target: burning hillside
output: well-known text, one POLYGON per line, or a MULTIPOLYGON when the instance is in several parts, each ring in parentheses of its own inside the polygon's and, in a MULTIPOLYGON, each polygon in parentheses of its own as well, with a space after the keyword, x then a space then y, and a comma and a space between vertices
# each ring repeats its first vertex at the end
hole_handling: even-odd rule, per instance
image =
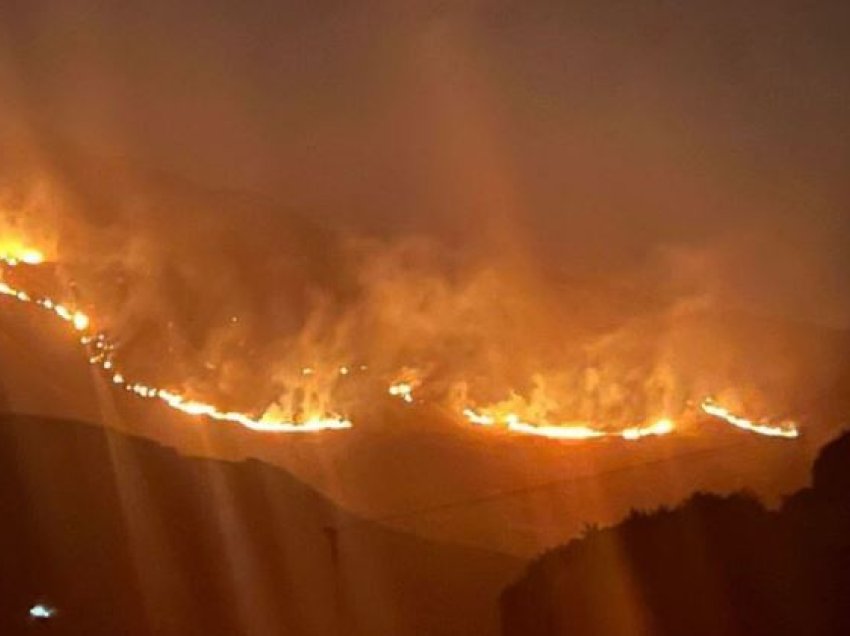
MULTIPOLYGON (((619 383, 606 384, 595 366, 581 369, 581 384, 576 399, 582 419, 552 421, 552 415, 563 409, 564 402, 555 397, 540 374, 533 376, 534 387, 528 399, 515 392, 508 400, 481 407, 470 407, 469 382, 457 380, 449 384, 452 405, 466 421, 479 426, 502 426, 511 432, 557 439, 586 439, 615 437, 630 441, 673 433, 678 428, 672 417, 693 419, 693 404, 686 395, 684 405, 670 406, 670 392, 679 389, 673 372, 659 378, 657 367, 636 388, 638 395, 627 395, 619 383), (610 425, 638 413, 646 415, 648 406, 659 414, 655 419, 617 428, 610 425), (598 416, 607 409, 615 409, 616 416, 606 423, 598 416), (654 389, 659 401, 653 402, 646 397, 654 389)), ((97 322, 87 313, 53 297, 40 295, 5 281, 0 283, 0 294, 51 312, 80 335, 80 343, 86 349, 90 362, 108 375, 114 385, 144 399, 154 399, 188 415, 237 424, 253 430, 267 432, 313 432, 351 427, 349 420, 328 409, 335 384, 351 374, 352 365, 335 366, 327 379, 328 372, 305 366, 301 368, 302 383, 294 390, 277 399, 260 414, 222 409, 185 393, 139 381, 124 371, 118 345, 106 332, 97 330, 97 322)), ((710 397, 698 404, 702 412, 739 428, 765 436, 792 438, 798 435, 797 426, 789 422, 778 425, 751 421, 718 404, 710 397)), ((35 270, 45 265, 45 254, 14 239, 3 243, 0 259, 12 280, 17 270, 35 270)), ((424 376, 415 367, 406 367, 396 373, 388 389, 389 394, 409 404, 414 404, 414 390, 425 384, 424 376)), ((359 365, 358 370, 365 371, 370 367, 359 365)))
POLYGON ((96 186, 74 166, 69 175, 47 181, 11 177, 3 191, 0 232, 4 295, 48 310, 78 333, 92 365, 100 368, 117 388, 192 415, 266 431, 310 431, 345 428, 371 419, 370 405, 388 395, 407 409, 438 404, 461 424, 555 439, 643 440, 672 434, 695 435, 708 417, 756 434, 788 439, 800 433, 791 420, 804 415, 806 402, 830 383, 838 365, 837 352, 749 324, 718 290, 728 283, 725 246, 668 246, 652 249, 629 270, 595 278, 551 269, 518 237, 470 236, 460 252, 431 236, 365 238, 352 231, 329 231, 263 201, 234 193, 209 193, 190 185, 104 168, 96 186))

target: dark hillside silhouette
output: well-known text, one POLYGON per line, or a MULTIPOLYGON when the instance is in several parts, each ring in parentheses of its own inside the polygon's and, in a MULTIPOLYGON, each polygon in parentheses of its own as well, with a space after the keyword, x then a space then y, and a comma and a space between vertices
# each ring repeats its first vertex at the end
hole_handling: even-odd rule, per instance
POLYGON ((752 497, 741 494, 724 497, 699 493, 674 510, 664 509, 650 514, 635 512, 619 525, 605 529, 590 528, 583 537, 544 555, 531 564, 522 578, 503 593, 501 604, 504 636, 719 636, 850 635, 850 433, 825 446, 814 465, 812 486, 788 498, 779 512, 768 511, 752 497))
POLYGON ((496 595, 516 571, 515 560, 494 553, 427 541, 353 517, 283 471, 255 461, 233 462, 188 458, 149 441, 74 422, 19 415, 1 415, 0 428, 0 635, 41 633, 95 636, 172 635, 176 636, 291 635, 295 636, 496 634, 497 628, 496 595), (56 608, 58 614, 47 620, 29 619, 27 610, 40 602, 56 608))

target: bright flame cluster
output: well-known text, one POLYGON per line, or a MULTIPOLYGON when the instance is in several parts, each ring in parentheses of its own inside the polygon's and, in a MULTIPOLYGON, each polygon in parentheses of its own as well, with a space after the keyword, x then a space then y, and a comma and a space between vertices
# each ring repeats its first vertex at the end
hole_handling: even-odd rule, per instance
POLYGON ((15 267, 20 264, 31 265, 38 265, 45 262, 45 257, 44 253, 36 249, 26 247, 16 242, 5 244, 0 244, 0 261, 11 267, 15 267))
MULTIPOLYGON (((68 307, 49 298, 37 298, 0 280, 0 294, 21 302, 35 305, 51 313, 72 327, 80 335, 80 342, 89 353, 89 363, 100 368, 109 375, 112 383, 141 398, 157 400, 172 409, 188 415, 236 424, 254 431, 282 433, 351 429, 351 421, 336 415, 312 415, 299 422, 280 419, 272 409, 262 417, 254 417, 246 413, 222 410, 209 403, 190 398, 177 392, 130 380, 117 370, 114 360, 115 347, 104 333, 92 331, 92 321, 86 313, 68 307)), ((560 440, 582 440, 602 438, 618 438, 629 441, 669 435, 677 428, 672 420, 664 418, 647 425, 614 430, 596 428, 585 422, 569 422, 558 424, 528 422, 515 412, 503 412, 498 409, 482 409, 464 408, 461 413, 469 423, 480 426, 501 426, 512 432, 560 440)), ((792 423, 777 425, 753 421, 733 413, 707 397, 700 406, 702 412, 740 429, 763 436, 791 439, 799 437, 799 429, 792 423)), ((0 245, 0 263, 12 268, 22 265, 36 266, 46 262, 43 252, 14 243, 0 245)), ((414 403, 414 390, 423 382, 416 370, 405 368, 388 387, 388 394, 410 404, 414 403)), ((350 367, 339 368, 340 375, 349 375, 350 367)), ((305 375, 313 375, 314 369, 306 367, 301 371, 305 375)))
POLYGON ((749 431, 764 436, 791 439, 799 437, 799 430, 794 423, 788 422, 778 425, 755 422, 732 413, 730 410, 716 403, 710 398, 706 398, 701 405, 701 410, 707 414, 743 430, 749 431))
POLYGON ((394 397, 396 397, 409 404, 412 404, 414 400, 413 395, 413 385, 407 382, 398 382, 390 385, 388 389, 388 394, 394 397))
POLYGON ((608 431, 595 428, 585 423, 541 424, 533 424, 522 420, 516 413, 496 414, 491 414, 467 408, 462 411, 464 416, 470 423, 481 426, 491 426, 500 425, 513 432, 543 437, 551 439, 572 440, 583 440, 607 437, 615 437, 630 441, 634 441, 651 436, 662 436, 671 433, 675 430, 674 423, 668 419, 661 419, 647 426, 626 428, 619 431, 608 431))
POLYGON ((32 303, 54 314, 64 321, 72 325, 76 331, 82 332, 87 330, 90 324, 90 319, 85 313, 78 311, 73 311, 69 309, 64 305, 55 302, 49 299, 34 299, 26 292, 12 287, 4 282, 0 281, 0 295, 12 297, 22 302, 32 303))
POLYGON ((414 392, 422 383, 422 374, 418 369, 411 367, 403 367, 397 374, 390 384, 387 391, 390 396, 397 398, 408 404, 413 404, 415 400, 414 396, 414 392))
MULTIPOLYGON (((129 380, 117 370, 113 358, 115 348, 106 335, 90 331, 92 322, 89 316, 82 311, 74 310, 49 298, 34 298, 29 293, 15 288, 0 280, 0 295, 4 295, 25 303, 32 304, 52 313, 81 334, 80 343, 90 352, 89 363, 102 369, 109 374, 112 383, 142 398, 158 400, 174 410, 193 416, 237 424, 255 431, 282 433, 309 432, 346 429, 352 426, 349 420, 336 416, 313 416, 298 422, 280 420, 267 417, 255 418, 245 413, 222 410, 209 403, 192 399, 173 391, 129 380)), ((44 261, 34 259, 30 262, 0 253, 0 261, 13 268, 20 264, 37 265, 44 261)), ((33 250, 22 254, 41 254, 33 250)))

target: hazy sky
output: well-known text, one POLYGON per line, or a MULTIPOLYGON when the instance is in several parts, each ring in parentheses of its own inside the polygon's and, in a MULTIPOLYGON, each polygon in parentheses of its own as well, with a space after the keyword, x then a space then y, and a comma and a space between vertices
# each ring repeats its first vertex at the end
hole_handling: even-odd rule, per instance
POLYGON ((471 235, 488 227, 515 228, 565 270, 594 271, 661 255, 736 285, 742 295, 762 296, 765 309, 850 326, 850 297, 844 279, 850 223, 847 173, 850 166, 850 5, 845 2, 622 1, 480 0, 342 2, 334 0, 240 2, 236 0, 126 3, 30 0, 0 3, 0 109, 5 125, 47 153, 57 133, 91 153, 128 158, 145 166, 173 171, 206 184, 251 189, 326 218, 373 229, 439 229, 455 236, 471 235))

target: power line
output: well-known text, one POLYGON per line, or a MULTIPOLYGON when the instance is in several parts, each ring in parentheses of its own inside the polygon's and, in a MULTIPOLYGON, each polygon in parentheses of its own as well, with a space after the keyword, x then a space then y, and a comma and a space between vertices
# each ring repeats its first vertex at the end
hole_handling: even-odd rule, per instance
POLYGON ((528 486, 498 491, 479 496, 432 505, 369 519, 372 521, 381 523, 416 517, 458 508, 468 508, 494 501, 526 496, 538 492, 557 488, 570 484, 626 472, 681 459, 711 455, 721 451, 725 451, 746 446, 754 446, 755 442, 751 440, 747 440, 716 447, 685 452, 670 456, 662 457, 635 464, 584 475, 554 480, 528 486))

